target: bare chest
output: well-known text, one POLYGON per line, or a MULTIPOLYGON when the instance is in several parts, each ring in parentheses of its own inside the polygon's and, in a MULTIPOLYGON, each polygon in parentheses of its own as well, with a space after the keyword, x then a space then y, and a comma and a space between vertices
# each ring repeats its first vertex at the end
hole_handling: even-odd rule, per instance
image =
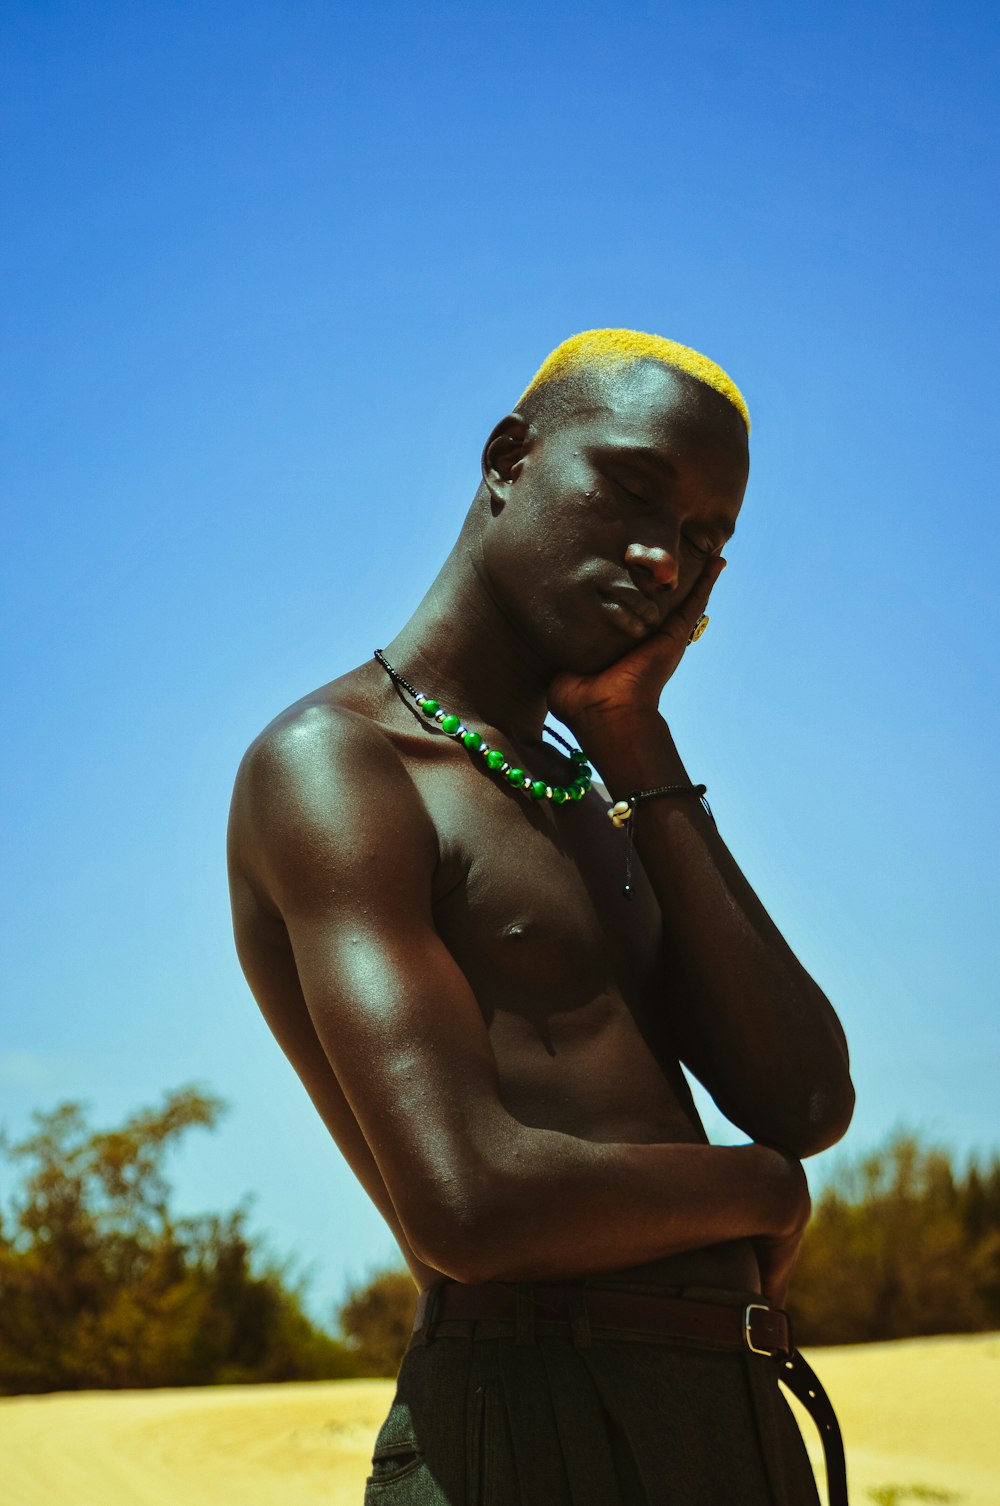
MULTIPOLYGON (((596 1137, 686 1135, 678 1119, 678 1098, 688 1096, 667 1038, 658 903, 640 871, 633 901, 623 898, 624 838, 606 817, 607 800, 596 788, 582 801, 561 806, 520 796, 468 758, 419 759, 411 771, 437 832, 440 856, 434 889, 435 927, 470 982, 489 1031, 507 1107, 526 1122, 570 1129, 596 1137)), ((558 753, 539 776, 555 780, 561 771, 558 753)))
MULTIPOLYGON (((631 903, 622 896, 624 845, 622 835, 606 818, 607 800, 596 787, 582 801, 562 803, 532 799, 506 786, 498 777, 462 756, 424 762, 410 769, 438 834, 439 860, 434 889, 435 916, 441 935, 471 963, 550 988, 573 990, 615 980, 623 987, 647 974, 659 952, 659 917, 655 899, 646 885, 631 903)), ((538 772, 554 779, 561 769, 555 753, 538 772)))

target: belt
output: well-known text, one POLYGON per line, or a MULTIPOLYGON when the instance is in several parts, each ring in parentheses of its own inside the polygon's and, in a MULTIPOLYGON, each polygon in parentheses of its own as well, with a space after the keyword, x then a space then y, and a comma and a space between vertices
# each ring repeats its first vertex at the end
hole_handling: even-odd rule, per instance
POLYGON ((543 1324, 547 1334, 571 1336, 577 1344, 590 1345, 592 1328, 613 1328, 615 1338, 627 1340, 629 1330, 734 1350, 745 1350, 771 1359, 778 1376, 809 1413, 819 1431, 824 1449, 830 1506, 847 1506, 846 1466, 840 1429, 831 1401, 814 1371, 793 1344, 789 1313, 761 1302, 735 1305, 588 1287, 581 1284, 513 1283, 462 1284, 444 1280, 419 1293, 413 1332, 426 1328, 428 1339, 439 1322, 449 1320, 511 1322, 520 1341, 527 1325, 543 1324))

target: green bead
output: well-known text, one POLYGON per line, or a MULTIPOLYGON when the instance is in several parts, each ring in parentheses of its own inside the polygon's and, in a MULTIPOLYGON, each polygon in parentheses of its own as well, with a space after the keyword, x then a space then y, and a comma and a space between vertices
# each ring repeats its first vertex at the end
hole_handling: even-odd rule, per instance
POLYGON ((570 760, 577 763, 587 763, 588 761, 587 755, 580 749, 573 749, 569 755, 570 760))
POLYGON ((569 797, 573 800, 580 800, 585 792, 582 786, 574 784, 569 787, 568 792, 569 797))
POLYGON ((507 771, 506 778, 510 784, 515 787, 520 787, 526 782, 526 772, 519 768, 511 768, 507 771))
POLYGON ((530 791, 532 798, 537 799, 546 798, 548 787, 545 781, 539 780, 532 781, 530 791))
POLYGON ((505 760, 502 752, 495 749, 487 753, 485 761, 488 767, 493 770, 501 768, 505 760))
POLYGON ((591 767, 586 763, 578 763, 574 775, 574 780, 579 780, 585 778, 590 780, 593 772, 591 767))
POLYGON ((555 804, 560 804, 566 801, 569 797, 567 789, 560 786, 555 786, 552 790, 552 799, 555 804))
POLYGON ((425 716, 433 717, 439 708, 439 701, 432 699, 425 699, 421 705, 420 709, 425 716))
POLYGON ((440 725, 443 731, 447 734, 454 734, 458 729, 461 724, 460 718, 456 715, 452 714, 448 714, 442 718, 440 725))
POLYGON ((479 749, 482 743, 482 739, 481 735, 472 731, 465 733, 462 739, 464 746, 471 751, 475 751, 479 749))

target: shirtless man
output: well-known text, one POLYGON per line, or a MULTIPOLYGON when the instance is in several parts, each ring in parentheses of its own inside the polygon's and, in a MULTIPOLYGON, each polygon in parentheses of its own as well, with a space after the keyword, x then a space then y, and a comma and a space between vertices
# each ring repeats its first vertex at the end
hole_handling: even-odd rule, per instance
MULTIPOLYGON (((615 1402, 595 1366, 604 1352, 651 1364, 649 1344, 601 1342, 595 1322, 525 1330, 536 1283, 573 1284, 593 1301, 603 1292, 742 1297, 781 1308, 810 1205, 800 1162, 843 1136, 854 1108, 845 1037, 831 1005, 774 927, 697 795, 683 791, 635 803, 631 897, 623 895, 626 832, 608 820, 608 805, 640 790, 693 785, 658 706, 718 580, 747 485, 749 424, 740 392, 713 362, 660 337, 614 330, 585 332, 560 346, 484 445, 481 482, 454 548, 412 617, 384 649, 385 660, 409 686, 438 702, 437 718, 374 658, 291 705, 254 740, 238 771, 230 824, 231 888, 238 955, 260 1008, 342 1152, 391 1228, 420 1291, 517 1293, 517 1337, 499 1308, 472 1309, 481 1319, 424 1324, 399 1373, 397 1400, 381 1434, 365 1501, 528 1504, 535 1476, 545 1506, 582 1502, 604 1463, 569 1459, 552 1354, 585 1362, 610 1464, 597 1499, 659 1502, 816 1500, 795 1459, 741 1464, 743 1496, 731 1486, 745 1420, 705 1410, 742 1404, 710 1391, 668 1447, 682 1453, 693 1430, 714 1428, 712 1448, 687 1465, 670 1455, 649 1471, 629 1404, 615 1402), (545 1352, 553 1426, 547 1442, 533 1404, 531 1457, 519 1404, 537 1376, 511 1380, 534 1341, 545 1352), (709 1145, 680 1065, 684 1063, 752 1143, 731 1148, 709 1145), (541 738, 547 710, 567 727, 605 783, 575 798, 581 764, 541 738), (650 1482, 665 1463, 688 1493, 657 1495, 650 1482), (474 737, 504 755, 493 769, 474 737), (563 1450, 558 1480, 546 1451, 563 1450), (527 770, 534 796, 513 775, 527 770)), ((683 1342, 654 1350, 690 1366, 706 1352, 683 1342)), ((692 1390, 668 1364, 662 1384, 692 1390)), ((676 1394, 650 1402, 674 1415, 676 1394)), ((764 1438, 759 1453, 796 1447, 764 1438)))

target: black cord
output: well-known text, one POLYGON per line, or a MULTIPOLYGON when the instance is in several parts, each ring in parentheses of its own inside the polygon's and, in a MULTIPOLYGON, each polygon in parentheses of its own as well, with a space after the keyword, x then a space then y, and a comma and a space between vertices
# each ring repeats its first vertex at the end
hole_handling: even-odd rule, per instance
POLYGON ((401 685, 414 699, 418 693, 412 685, 396 670, 389 663, 381 649, 374 650, 374 656, 394 681, 401 685))
MULTIPOLYGON (((418 693, 412 685, 389 663, 381 649, 375 649, 374 656, 387 672, 393 680, 399 684, 415 699, 418 693)), ((569 752, 575 751, 573 745, 560 735, 557 731, 546 724, 542 728, 543 733, 547 733, 564 747, 569 752)))

